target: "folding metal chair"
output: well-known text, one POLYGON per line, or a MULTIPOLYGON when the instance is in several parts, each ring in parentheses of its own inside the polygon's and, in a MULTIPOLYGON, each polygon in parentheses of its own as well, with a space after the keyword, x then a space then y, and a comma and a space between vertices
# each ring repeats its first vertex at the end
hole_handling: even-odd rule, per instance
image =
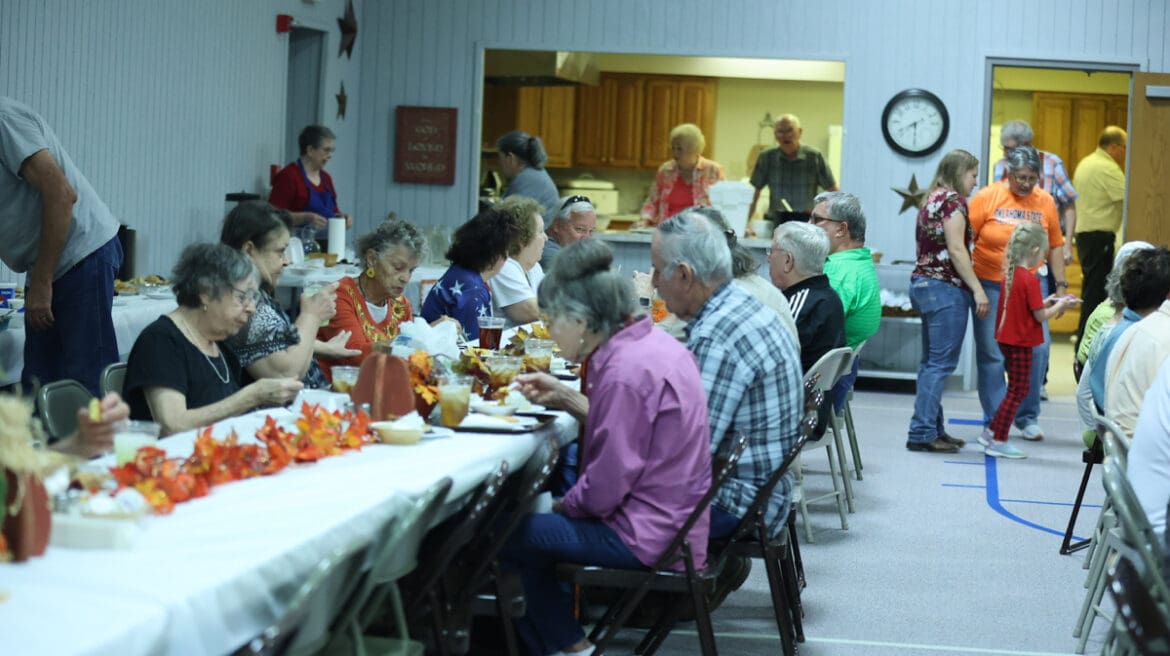
POLYGON ((116 392, 122 394, 127 367, 127 364, 122 362, 116 362, 106 366, 101 375, 99 382, 99 387, 103 396, 111 392, 116 392))
POLYGON ((49 383, 42 386, 36 396, 36 405, 44 426, 52 439, 60 439, 68 436, 75 432, 78 426, 77 411, 88 404, 93 395, 80 382, 67 379, 49 383))
POLYGON ((1133 654, 1170 654, 1170 622, 1165 605, 1165 598, 1160 604, 1146 582, 1146 574, 1141 573, 1129 557, 1120 557, 1111 569, 1108 578, 1108 587, 1118 613, 1117 618, 1112 628, 1118 639, 1133 654))
MULTIPOLYGON (((707 600, 714 587, 715 578, 724 565, 724 559, 708 560, 707 566, 701 569, 695 564, 688 538, 691 528, 708 510, 710 504, 722 483, 733 470, 747 445, 747 436, 739 434, 707 493, 703 496, 661 556, 650 568, 636 570, 567 563, 557 567, 559 578, 581 586, 615 588, 626 590, 619 600, 610 606, 588 636, 595 646, 595 653, 601 653, 623 626, 645 595, 651 591, 689 595, 697 624, 701 649, 704 656, 712 656, 717 653, 707 600), (667 569, 681 559, 684 565, 683 572, 667 569)), ((668 606, 656 624, 668 632, 678 612, 678 606, 668 606)))
MULTIPOLYGON (((835 413, 830 408, 828 412, 832 437, 828 429, 820 436, 811 438, 805 443, 804 450, 824 446, 827 452, 833 491, 810 499, 804 488, 804 474, 799 462, 794 468, 797 505, 803 520, 808 541, 815 542, 808 512, 808 504, 827 498, 835 498, 843 531, 848 529, 847 504, 851 494, 851 486, 844 459, 841 436, 835 413)), ((823 403, 831 403, 827 396, 841 374, 842 363, 851 356, 852 350, 845 346, 828 351, 804 375, 805 386, 811 385, 825 396, 823 403)))
MULTIPOLYGON (((850 447, 856 480, 862 480, 862 472, 863 466, 854 422, 851 410, 851 404, 854 390, 852 385, 846 393, 843 409, 838 420, 843 423, 846 432, 850 447)), ((841 375, 843 376, 851 371, 854 363, 859 359, 862 350, 869 340, 865 340, 858 344, 853 350, 851 357, 843 365, 841 375)))

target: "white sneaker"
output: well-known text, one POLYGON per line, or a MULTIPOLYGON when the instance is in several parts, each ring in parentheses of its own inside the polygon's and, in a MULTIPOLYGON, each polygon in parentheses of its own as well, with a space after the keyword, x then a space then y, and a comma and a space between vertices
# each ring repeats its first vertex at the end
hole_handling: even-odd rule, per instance
POLYGON ((1026 426, 1021 430, 1021 437, 1026 440, 1031 441, 1042 441, 1044 437, 1042 430, 1037 424, 1033 423, 1026 426))
POLYGON ((1003 458, 1016 459, 1021 459, 1026 458, 1026 454, 1007 442, 993 442, 984 449, 985 454, 990 456, 1003 458))

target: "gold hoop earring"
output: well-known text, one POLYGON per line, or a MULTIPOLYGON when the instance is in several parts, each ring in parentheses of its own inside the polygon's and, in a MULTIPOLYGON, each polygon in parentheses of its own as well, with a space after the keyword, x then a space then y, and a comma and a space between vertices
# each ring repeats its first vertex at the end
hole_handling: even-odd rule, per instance
POLYGON ((374 268, 369 265, 365 271, 365 276, 368 278, 373 279, 376 274, 374 268))

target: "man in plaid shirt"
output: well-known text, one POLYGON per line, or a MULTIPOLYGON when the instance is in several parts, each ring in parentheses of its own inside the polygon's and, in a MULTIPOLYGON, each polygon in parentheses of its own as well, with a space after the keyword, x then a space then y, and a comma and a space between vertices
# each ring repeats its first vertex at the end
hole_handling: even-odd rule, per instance
MULTIPOLYGON (((734 472, 717 493, 711 510, 711 537, 729 536, 763 485, 798 439, 803 393, 799 343, 757 299, 731 284, 731 259, 727 236, 699 213, 686 210, 657 227, 651 249, 655 285, 670 311, 687 321, 687 344, 697 360, 708 398, 712 451, 717 457, 727 451, 739 433, 748 435, 748 445, 734 472)), ((788 474, 776 487, 764 517, 775 535, 787 519, 792 483, 788 474)))

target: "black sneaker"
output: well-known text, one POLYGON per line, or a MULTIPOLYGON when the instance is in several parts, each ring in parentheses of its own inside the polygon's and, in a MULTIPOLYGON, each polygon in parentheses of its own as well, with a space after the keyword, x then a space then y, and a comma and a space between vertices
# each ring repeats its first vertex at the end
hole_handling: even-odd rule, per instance
POLYGON ((958 453, 961 447, 946 442, 941 438, 927 443, 911 442, 906 442, 906 448, 911 451, 951 454, 958 453))
POLYGON ((962 449, 966 444, 965 440, 944 433, 938 437, 936 441, 940 441, 946 444, 950 444, 962 449))

